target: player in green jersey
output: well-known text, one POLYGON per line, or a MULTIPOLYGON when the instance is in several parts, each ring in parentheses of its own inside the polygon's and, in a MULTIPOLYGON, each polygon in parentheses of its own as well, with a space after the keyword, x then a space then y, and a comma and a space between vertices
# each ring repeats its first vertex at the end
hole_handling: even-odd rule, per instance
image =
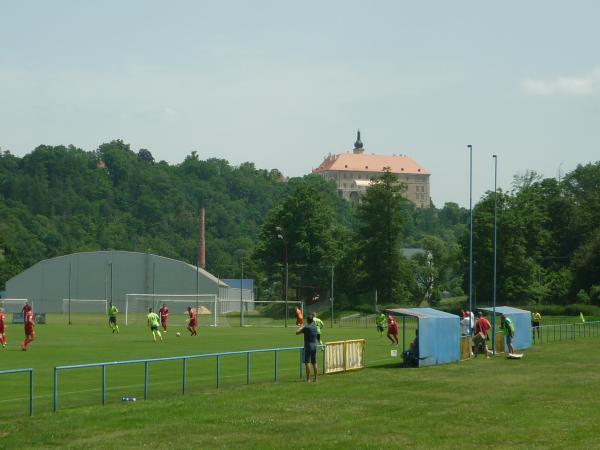
POLYGON ((321 331, 323 327, 324 329, 324 325, 323 321, 316 316, 316 313, 313 313, 313 322, 317 329, 317 340, 320 345, 324 345, 321 339, 321 331))
POLYGON ((158 315, 159 314, 154 313, 152 309, 153 308, 149 308, 149 313, 147 317, 149 326, 151 331, 152 331, 153 337, 154 342, 156 342, 156 336, 157 334, 159 338, 162 343, 162 336, 159 330, 159 325, 160 319, 158 315))
POLYGON ((379 312, 376 317, 376 323, 377 329, 380 333, 380 337, 382 337, 385 329, 386 321, 386 317, 384 313, 380 312, 379 312))
POLYGON ((118 311, 117 307, 113 304, 109 309, 108 313, 109 317, 109 325, 111 328, 113 333, 119 333, 119 328, 117 324, 117 315, 119 311, 118 311))

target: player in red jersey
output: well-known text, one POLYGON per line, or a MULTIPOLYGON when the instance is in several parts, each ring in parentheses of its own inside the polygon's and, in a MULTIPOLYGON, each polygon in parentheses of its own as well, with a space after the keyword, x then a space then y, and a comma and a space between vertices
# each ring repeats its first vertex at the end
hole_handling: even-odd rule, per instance
POLYGON ((165 333, 166 331, 167 333, 168 322, 169 310, 167 306, 163 303, 162 307, 159 310, 159 314, 161 322, 161 325, 165 333))
POLYGON ((190 306, 188 306, 187 311, 189 315, 189 319, 187 327, 191 334, 191 336, 196 336, 197 334, 197 324, 196 311, 190 306))
POLYGON ((296 325, 298 327, 304 326, 304 322, 302 310, 301 311, 300 307, 296 306, 295 308, 296 318, 297 316, 296 325))
POLYGON ((3 308, 0 308, 0 343, 2 347, 6 347, 7 343, 7 339, 5 329, 5 317, 3 308))
POLYGON ((392 343, 393 344, 397 345, 399 344, 398 337, 398 327, 397 323, 394 318, 390 315, 389 314, 387 318, 388 326, 387 337, 389 338, 392 343))
POLYGON ((34 315, 31 307, 27 303, 24 308, 25 313, 24 314, 24 327, 26 339, 21 343, 21 347, 23 351, 27 351, 27 347, 35 338, 35 328, 34 315))

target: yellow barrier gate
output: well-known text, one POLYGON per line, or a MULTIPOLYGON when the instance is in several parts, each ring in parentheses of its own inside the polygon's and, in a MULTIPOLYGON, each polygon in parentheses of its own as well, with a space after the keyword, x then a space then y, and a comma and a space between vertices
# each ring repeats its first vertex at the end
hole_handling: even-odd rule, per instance
POLYGON ((325 349, 325 373, 328 374, 360 369, 364 368, 365 360, 365 339, 354 340, 327 342, 325 349))

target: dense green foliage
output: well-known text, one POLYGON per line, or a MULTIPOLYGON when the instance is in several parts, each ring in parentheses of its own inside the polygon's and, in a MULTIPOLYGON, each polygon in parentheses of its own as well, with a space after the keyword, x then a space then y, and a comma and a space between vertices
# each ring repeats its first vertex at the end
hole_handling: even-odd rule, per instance
MULTIPOLYGON (((560 182, 554 179, 545 179, 531 172, 516 178, 512 192, 497 192, 497 304, 564 304, 578 302, 578 293, 583 290, 581 297, 591 301, 595 285, 600 285, 600 163, 579 166, 560 182)), ((476 205, 474 221, 474 284, 477 303, 489 303, 492 297, 494 192, 490 192, 476 205)), ((462 242, 464 249, 468 246, 466 234, 462 242)))
POLYGON ((195 263, 197 246, 199 207, 206 207, 207 270, 222 276, 232 276, 238 267, 237 254, 241 251, 251 252, 254 239, 266 213, 282 199, 291 186, 281 181, 281 174, 277 171, 258 170, 250 162, 234 168, 224 160, 212 159, 202 161, 194 151, 182 164, 173 166, 162 161, 155 164, 149 152, 139 156, 120 140, 99 146, 97 151, 88 152, 76 148, 40 146, 21 159, 5 151, 0 158, 0 287, 10 277, 43 259, 74 252, 113 249, 150 252, 195 263))
MULTIPOLYGON (((195 151, 177 166, 155 161, 149 149, 134 152, 123 141, 112 141, 91 152, 71 147, 40 146, 22 159, 4 151, 0 157, 0 289, 7 279, 43 259, 74 252, 114 249, 148 252, 196 263, 199 207, 207 208, 206 242, 207 270, 222 278, 239 276, 243 262, 246 277, 255 278, 261 298, 284 298, 285 264, 287 260, 291 298, 328 298, 333 266, 336 299, 346 306, 372 302, 377 292, 381 303, 436 304, 444 294, 461 295, 468 291, 468 211, 451 202, 441 208, 419 209, 401 197, 403 186, 396 184, 392 174, 387 173, 375 180, 357 207, 340 199, 333 184, 316 175, 284 180, 279 170, 264 171, 247 162, 235 168, 223 159, 202 160, 195 151), (409 258, 402 256, 402 248, 424 249, 409 258)), ((516 178, 512 191, 488 192, 474 208, 474 298, 477 304, 491 303, 493 292, 493 241, 494 201, 497 205, 497 304, 565 304, 579 302, 600 305, 600 163, 579 166, 562 180, 544 179, 532 172, 516 178)))

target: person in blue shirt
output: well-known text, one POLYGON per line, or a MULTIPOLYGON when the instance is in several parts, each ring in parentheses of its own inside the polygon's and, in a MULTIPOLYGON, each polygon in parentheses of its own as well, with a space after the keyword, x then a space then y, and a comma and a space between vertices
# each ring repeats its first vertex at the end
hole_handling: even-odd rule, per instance
POLYGON ((314 323, 314 319, 311 313, 307 318, 307 324, 296 329, 296 335, 304 334, 304 360, 306 376, 306 382, 310 382, 310 366, 312 365, 314 376, 313 380, 316 384, 318 380, 318 368, 316 360, 317 342, 317 328, 314 323))

